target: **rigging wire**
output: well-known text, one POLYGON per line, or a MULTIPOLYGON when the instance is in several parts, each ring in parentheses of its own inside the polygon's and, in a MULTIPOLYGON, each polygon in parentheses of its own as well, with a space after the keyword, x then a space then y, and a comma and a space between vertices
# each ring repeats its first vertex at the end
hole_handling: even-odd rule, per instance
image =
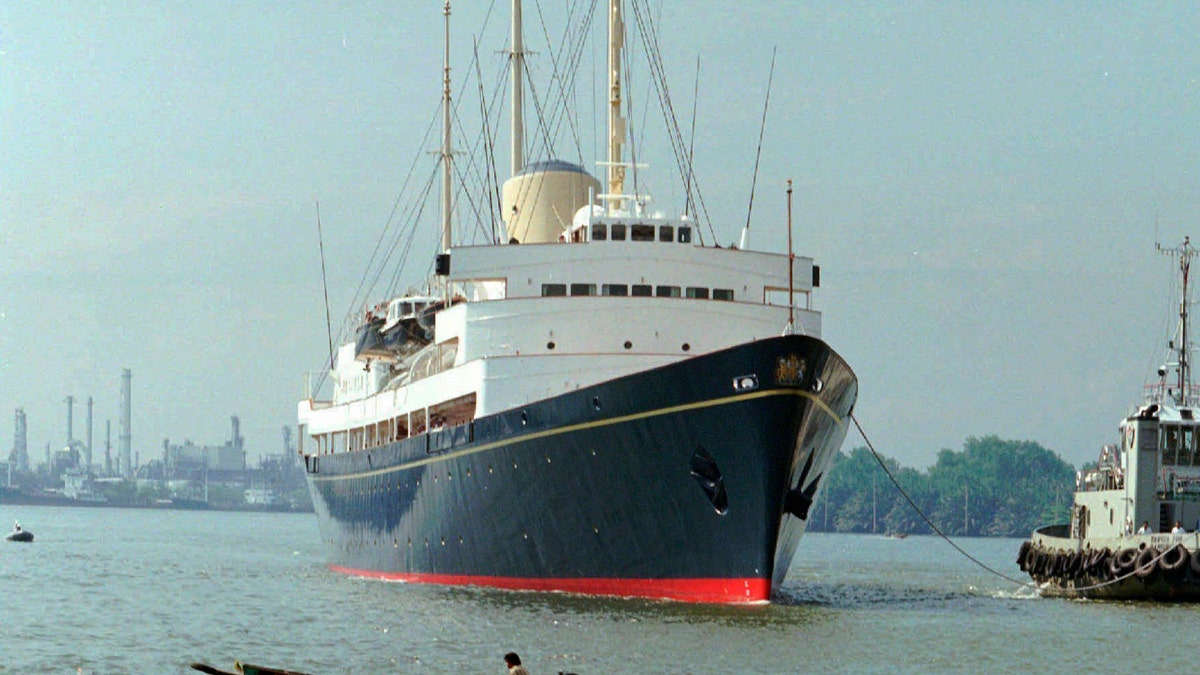
POLYGON ((326 268, 319 205, 319 199, 316 202, 316 217, 318 234, 324 296, 327 326, 327 333, 329 344, 330 368, 334 366, 333 337, 332 339, 331 319, 326 268))
POLYGON ((694 174, 694 152, 695 130, 698 101, 698 93, 700 77, 700 56, 697 54, 696 67, 696 73, 694 85, 692 114, 691 119, 691 126, 689 134, 689 144, 687 160, 687 178, 685 184, 685 204, 684 213, 696 221, 696 214, 692 212, 695 205, 692 200, 692 182, 694 174))
MULTIPOLYGON (((667 134, 680 176, 681 182, 692 184, 710 233, 715 243, 716 237, 703 195, 697 179, 693 174, 690 181, 688 175, 691 166, 686 143, 683 138, 670 94, 661 47, 658 38, 659 31, 648 8, 644 8, 636 0, 632 5, 640 36, 647 55, 647 62, 650 68, 651 78, 663 112, 667 134)), ((700 225, 700 219, 696 218, 697 224, 700 225)), ((703 232, 697 227, 698 234, 703 232)))
POLYGON ((751 216, 755 192, 757 177, 761 155, 762 144, 769 105, 772 84, 776 58, 777 46, 772 50, 772 58, 769 72, 767 88, 760 127, 760 132, 753 173, 745 228, 748 230, 751 223, 751 216))

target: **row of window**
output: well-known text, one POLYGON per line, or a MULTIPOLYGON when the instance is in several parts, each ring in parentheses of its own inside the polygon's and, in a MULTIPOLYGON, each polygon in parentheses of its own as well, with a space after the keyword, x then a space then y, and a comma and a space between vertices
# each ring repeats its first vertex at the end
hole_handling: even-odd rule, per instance
POLYGON ((734 300, 734 291, 730 289, 710 289, 706 287, 684 287, 668 285, 653 286, 649 284, 601 284, 597 294, 597 285, 590 283, 574 283, 570 284, 554 283, 542 284, 541 293, 542 297, 558 297, 571 296, 593 296, 598 295, 609 296, 658 297, 706 299, 729 301, 734 300))
POLYGON ((616 241, 623 241, 627 238, 632 241, 655 241, 657 228, 657 241, 666 242, 692 243, 691 226, 658 225, 638 224, 627 225, 620 223, 613 224, 601 223, 592 223, 591 228, 591 241, 603 241, 609 239, 616 241))

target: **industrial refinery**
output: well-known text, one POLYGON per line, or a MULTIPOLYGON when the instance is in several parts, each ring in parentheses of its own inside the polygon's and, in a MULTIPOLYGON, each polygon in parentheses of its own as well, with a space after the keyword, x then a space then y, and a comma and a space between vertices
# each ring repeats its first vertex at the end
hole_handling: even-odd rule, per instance
POLYGON ((126 368, 121 372, 117 444, 113 446, 111 419, 104 422, 104 444, 98 449, 94 444, 94 398, 86 397, 86 424, 82 440, 75 434, 75 396, 65 397, 65 445, 45 444, 41 462, 30 452, 27 415, 22 407, 15 410, 13 444, 6 463, 0 464, 0 503, 81 506, 106 506, 238 510, 312 510, 293 442, 291 426, 283 426, 279 453, 261 453, 257 466, 249 466, 238 415, 231 415, 229 437, 219 443, 173 442, 169 437, 155 444, 156 451, 143 454, 133 449, 131 385, 132 371, 126 368))

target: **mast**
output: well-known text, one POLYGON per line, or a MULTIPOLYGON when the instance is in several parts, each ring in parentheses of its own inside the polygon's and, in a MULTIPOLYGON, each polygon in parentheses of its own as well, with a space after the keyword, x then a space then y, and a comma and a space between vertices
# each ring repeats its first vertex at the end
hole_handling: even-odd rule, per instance
POLYGON ((443 110, 442 169, 441 219, 442 223, 442 251, 448 251, 451 245, 451 178, 452 174, 451 139, 451 103, 450 80, 449 45, 450 0, 445 0, 444 8, 445 24, 444 51, 443 110))
MULTIPOLYGON (((621 0, 610 0, 609 13, 608 85, 609 91, 607 164, 608 168, 608 182, 607 191, 609 195, 621 195, 624 191, 625 167, 622 163, 622 148, 625 138, 625 120, 621 115, 621 74, 624 33, 621 0)), ((619 199, 609 199, 609 214, 623 207, 623 200, 619 199)))
POLYGON ((1189 291, 1190 263, 1197 254, 1197 249, 1191 246, 1189 237, 1185 237, 1182 245, 1172 248, 1166 248, 1156 244, 1157 249, 1164 254, 1179 258, 1182 287, 1179 312, 1180 320, 1177 343, 1172 342, 1169 346, 1175 354, 1177 361, 1177 386, 1174 398, 1177 406, 1186 406, 1192 404, 1190 368, 1189 308, 1190 304, 1189 291))
POLYGON ((511 114, 511 175, 517 175, 524 167, 523 79, 524 57, 522 30, 522 0, 512 0, 512 15, 511 88, 512 109, 511 114))

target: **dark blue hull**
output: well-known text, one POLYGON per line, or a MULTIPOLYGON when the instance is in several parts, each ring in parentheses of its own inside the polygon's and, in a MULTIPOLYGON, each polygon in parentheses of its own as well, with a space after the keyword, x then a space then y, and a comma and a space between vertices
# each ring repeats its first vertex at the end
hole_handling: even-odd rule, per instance
POLYGON ((609 381, 459 426, 370 450, 307 457, 308 476, 322 536, 329 546, 331 567, 349 573, 415 581, 667 598, 708 602, 764 602, 786 573, 820 481, 844 438, 858 387, 851 369, 822 341, 800 335, 759 341, 609 381))

